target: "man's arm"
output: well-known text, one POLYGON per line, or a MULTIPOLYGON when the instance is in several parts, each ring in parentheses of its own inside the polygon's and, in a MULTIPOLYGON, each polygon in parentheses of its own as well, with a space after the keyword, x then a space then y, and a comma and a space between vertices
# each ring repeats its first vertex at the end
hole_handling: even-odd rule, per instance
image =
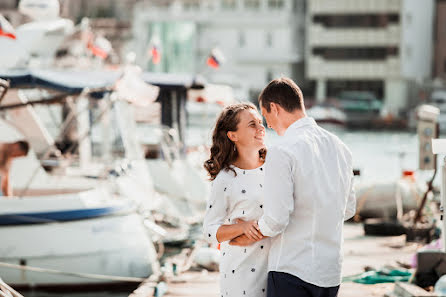
POLYGON ((347 199, 345 214, 344 219, 345 221, 351 218, 355 215, 356 211, 356 195, 354 187, 354 176, 352 176, 351 179, 350 189, 348 198, 347 199))
POLYGON ((289 218, 294 209, 294 189, 293 166, 294 161, 290 154, 282 148, 274 147, 268 150, 265 166, 264 203, 264 215, 259 219, 258 224, 261 232, 264 236, 273 237, 283 232, 289 223, 289 218))

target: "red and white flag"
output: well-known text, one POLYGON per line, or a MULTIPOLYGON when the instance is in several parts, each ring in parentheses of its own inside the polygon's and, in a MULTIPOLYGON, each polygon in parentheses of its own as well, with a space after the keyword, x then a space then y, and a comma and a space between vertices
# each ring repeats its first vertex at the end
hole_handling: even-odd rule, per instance
POLYGON ((152 63, 155 64, 155 65, 160 63, 161 59, 161 50, 160 41, 158 37, 156 36, 154 37, 153 37, 149 44, 149 47, 148 54, 151 59, 152 63))
POLYGON ((3 17, 4 16, 0 14, 0 38, 1 36, 13 39, 17 39, 16 38, 15 32, 12 26, 7 20, 7 19, 3 17))
POLYGON ((207 62, 207 65, 213 68, 218 69, 223 62, 224 62, 224 58, 222 52, 217 48, 213 48, 215 49, 212 49, 211 53, 207 59, 206 64, 207 62))
POLYGON ((98 57, 102 59, 106 59, 111 51, 112 51, 112 47, 110 42, 105 38, 101 36, 95 37, 91 35, 87 44, 87 48, 90 50, 93 55, 98 57))

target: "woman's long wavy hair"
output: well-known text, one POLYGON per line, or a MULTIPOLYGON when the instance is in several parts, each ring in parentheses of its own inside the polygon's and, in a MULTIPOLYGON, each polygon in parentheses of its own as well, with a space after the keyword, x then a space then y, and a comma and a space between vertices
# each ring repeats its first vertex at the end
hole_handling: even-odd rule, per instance
MULTIPOLYGON (((238 158, 238 152, 235 147, 235 144, 227 137, 227 132, 232 131, 237 131, 237 126, 240 121, 239 114, 244 110, 257 110, 253 104, 249 103, 240 103, 227 106, 221 113, 217 120, 213 133, 212 140, 212 145, 210 151, 210 157, 204 164, 204 168, 209 172, 210 180, 214 180, 220 171, 224 169, 233 171, 236 176, 236 171, 229 166, 238 158)), ((266 154, 266 149, 259 150, 259 157, 264 161, 266 154)))

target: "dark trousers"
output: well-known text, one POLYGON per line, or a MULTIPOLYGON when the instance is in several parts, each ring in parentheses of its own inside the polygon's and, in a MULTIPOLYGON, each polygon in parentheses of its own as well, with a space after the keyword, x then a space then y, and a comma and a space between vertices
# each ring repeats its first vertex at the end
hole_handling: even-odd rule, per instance
POLYGON ((287 273, 273 271, 269 271, 268 274, 267 293, 267 297, 336 297, 338 293, 339 286, 331 287, 326 288, 317 286, 306 282, 297 277, 287 273))

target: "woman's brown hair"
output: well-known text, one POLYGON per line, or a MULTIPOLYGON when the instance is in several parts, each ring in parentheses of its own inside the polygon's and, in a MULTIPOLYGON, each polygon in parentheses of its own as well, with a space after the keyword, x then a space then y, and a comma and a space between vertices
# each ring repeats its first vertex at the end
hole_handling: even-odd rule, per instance
MULTIPOLYGON (((238 152, 235 148, 235 144, 227 137, 227 132, 232 131, 237 131, 237 126, 239 122, 239 115, 242 110, 258 110, 252 103, 239 103, 237 104, 233 104, 225 107, 218 118, 213 132, 210 158, 204 163, 204 168, 209 172, 210 180, 214 180, 220 171, 224 169, 233 171, 236 176, 236 171, 229 166, 237 159, 238 152)), ((266 149, 261 149, 259 152, 259 157, 264 160, 266 155, 266 149)))

